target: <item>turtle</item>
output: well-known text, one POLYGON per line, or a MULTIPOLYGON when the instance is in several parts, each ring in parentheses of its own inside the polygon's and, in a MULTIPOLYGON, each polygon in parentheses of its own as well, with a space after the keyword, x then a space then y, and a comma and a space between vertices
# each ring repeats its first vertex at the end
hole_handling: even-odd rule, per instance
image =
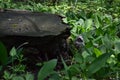
POLYGON ((27 42, 28 44, 25 46, 31 46, 36 47, 36 46, 44 50, 48 49, 52 51, 56 46, 56 45, 63 46, 60 44, 64 44, 63 41, 65 42, 65 41, 70 35, 70 26, 62 21, 63 17, 59 15, 50 13, 36 12, 27 11, 11 10, 4 10, 0 12, 0 41, 2 41, 8 48, 9 51, 13 46, 19 47, 22 44, 27 42), (53 46, 55 47, 51 47, 52 46, 53 46), (50 48, 54 48, 52 49, 50 48))
POLYGON ((26 36, 39 37, 51 35, 58 35, 65 31, 65 30, 70 28, 67 24, 63 23, 62 18, 61 16, 55 14, 45 13, 38 12, 22 11, 12 11, 14 10, 10 11, 11 10, 7 11, 0 12, 0 36, 8 36, 6 35, 11 36, 11 35, 22 36, 26 36))

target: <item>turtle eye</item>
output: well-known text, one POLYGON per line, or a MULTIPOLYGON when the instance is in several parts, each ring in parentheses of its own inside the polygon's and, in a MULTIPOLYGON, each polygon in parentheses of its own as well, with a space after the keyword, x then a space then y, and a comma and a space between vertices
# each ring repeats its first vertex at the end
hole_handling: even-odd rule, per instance
POLYGON ((83 37, 81 35, 77 37, 76 41, 79 42, 84 42, 83 39, 83 37))
POLYGON ((79 39, 78 37, 76 41, 81 42, 83 42, 83 39, 79 37, 79 39))

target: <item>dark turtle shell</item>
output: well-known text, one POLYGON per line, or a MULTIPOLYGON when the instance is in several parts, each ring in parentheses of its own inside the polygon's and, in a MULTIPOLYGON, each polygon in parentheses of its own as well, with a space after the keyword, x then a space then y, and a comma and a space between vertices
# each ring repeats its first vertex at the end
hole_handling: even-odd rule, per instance
POLYGON ((58 15, 54 14, 43 13, 37 12, 32 12, 28 11, 30 12, 24 11, 17 11, 11 10, 13 11, 1 11, 0 14, 0 36, 13 36, 11 35, 18 36, 26 36, 39 37, 53 35, 58 35, 65 31, 65 30, 71 28, 68 25, 62 22, 62 17, 58 15))
MULTIPOLYGON (((58 15, 54 14, 45 13, 35 12, 25 11, 7 10, 6 11, 2 10, 1 12, 0 10, 0 41, 1 41, 7 46, 8 52, 13 46, 17 47, 22 44, 26 42, 29 43, 23 47, 36 47, 40 49, 40 50, 45 49, 45 51, 48 46, 48 49, 52 50, 51 47, 52 46, 56 46, 54 45, 60 44, 61 46, 61 41, 64 39, 68 38, 68 37, 70 34, 70 27, 66 24, 62 22, 62 17, 58 15)), ((49 53, 49 50, 48 51, 49 53)))

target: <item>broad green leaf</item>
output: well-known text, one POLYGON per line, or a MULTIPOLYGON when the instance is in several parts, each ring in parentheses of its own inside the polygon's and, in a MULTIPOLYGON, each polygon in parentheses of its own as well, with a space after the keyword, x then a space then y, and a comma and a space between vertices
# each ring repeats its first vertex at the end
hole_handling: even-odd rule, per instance
POLYGON ((84 22, 84 20, 82 19, 78 19, 80 20, 75 23, 82 26, 83 26, 84 22))
MULTIPOLYGON (((83 51, 82 54, 82 56, 84 59, 90 55, 87 51, 83 51)), ((89 50, 88 49, 88 51, 89 51, 89 50)))
POLYGON ((81 54, 77 53, 76 53, 74 58, 76 62, 81 63, 79 64, 83 63, 84 58, 83 57, 81 54))
POLYGON ((102 53, 99 49, 95 48, 94 47, 94 52, 97 58, 98 57, 101 55, 102 55, 102 53))
POLYGON ((83 80, 77 77, 77 76, 73 76, 72 79, 73 80, 83 80))
POLYGON ((51 75, 50 76, 49 80, 61 80, 60 75, 59 77, 59 73, 56 72, 51 75))
POLYGON ((16 76, 11 79, 13 80, 26 80, 22 77, 20 76, 16 76))
POLYGON ((25 80, 34 80, 34 76, 31 74, 27 73, 25 76, 25 80))
POLYGON ((115 51, 116 53, 120 53, 120 40, 119 39, 115 41, 115 51))
POLYGON ((88 18, 86 16, 86 15, 85 11, 80 11, 80 16, 84 19, 88 18))
POLYGON ((102 39, 102 41, 104 45, 107 49, 112 49, 113 43, 113 42, 107 33, 102 39))
POLYGON ((54 60, 51 60, 45 63, 38 73, 38 80, 43 80, 48 76, 51 74, 53 74, 51 73, 55 71, 53 70, 57 64, 57 60, 56 59, 52 59, 54 60))
POLYGON ((105 14, 104 17, 105 15, 105 20, 106 24, 110 25, 111 24, 113 20, 111 15, 105 14))
POLYGON ((72 65, 70 66, 68 72, 69 70, 69 74, 71 77, 72 79, 72 76, 79 74, 81 72, 79 68, 79 65, 75 64, 77 65, 72 65))
POLYGON ((98 17, 99 16, 95 15, 95 24, 96 28, 99 28, 100 27, 100 23, 98 19, 98 17))
POLYGON ((85 21, 85 25, 84 25, 86 29, 87 30, 93 29, 92 28, 92 23, 93 25, 92 20, 93 19, 88 19, 85 21))
POLYGON ((0 60, 1 64, 6 64, 8 60, 8 57, 7 50, 3 43, 1 41, 0 44, 0 60))
POLYGON ((107 60, 110 56, 112 53, 113 52, 109 53, 106 53, 100 56, 94 60, 88 68, 87 71, 88 69, 87 74, 89 76, 90 76, 102 68, 105 64, 107 60))
MULTIPOLYGON (((96 58, 97 57, 91 56, 87 56, 84 61, 86 61, 83 63, 92 63, 96 58)), ((87 66, 88 66, 88 65, 87 64, 87 66)))
POLYGON ((10 56, 12 56, 12 57, 16 55, 17 53, 16 49, 14 48, 16 47, 13 47, 10 52, 10 56))

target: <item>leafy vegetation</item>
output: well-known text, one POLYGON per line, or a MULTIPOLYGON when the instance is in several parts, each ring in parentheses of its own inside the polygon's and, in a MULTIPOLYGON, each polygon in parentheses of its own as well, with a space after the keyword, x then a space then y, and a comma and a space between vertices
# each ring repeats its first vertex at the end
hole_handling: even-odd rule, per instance
MULTIPOLYGON (((0 8, 5 9, 18 9, 34 11, 40 12, 44 12, 53 13, 61 15, 65 17, 63 20, 64 22, 69 24, 72 27, 71 32, 69 43, 70 50, 73 56, 72 57, 69 61, 71 61, 70 62, 69 66, 66 61, 61 55, 61 60, 64 67, 62 70, 54 70, 56 66, 58 61, 55 59, 45 62, 42 67, 38 73, 37 78, 38 76, 38 80, 42 80, 46 79, 51 80, 81 80, 79 79, 87 80, 91 79, 92 80, 119 80, 120 78, 120 1, 118 0, 64 0, 66 1, 61 0, 57 2, 53 5, 53 2, 50 2, 47 0, 41 3, 32 1, 22 2, 15 2, 15 3, 11 0, 0 0, 0 8), (78 37, 83 38, 83 40, 77 42, 81 43, 77 45, 80 47, 76 47, 75 42, 78 37), (83 45, 81 45, 82 41, 83 45)), ((25 59, 22 53, 22 49, 18 50, 14 47, 11 49, 10 54, 10 58, 8 58, 7 51, 4 45, 0 41, 0 64, 1 62, 0 69, 0 73, 4 71, 4 73, 1 77, 6 80, 34 80, 34 78, 33 74, 26 71, 25 72, 26 65, 22 63, 25 59), (11 71, 2 69, 3 65, 9 66, 5 63, 8 63, 10 60, 12 64, 9 68, 10 70, 11 71), (14 61, 15 59, 18 60, 18 64, 15 64, 14 61)), ((42 65, 41 63, 40 66, 42 65)))

